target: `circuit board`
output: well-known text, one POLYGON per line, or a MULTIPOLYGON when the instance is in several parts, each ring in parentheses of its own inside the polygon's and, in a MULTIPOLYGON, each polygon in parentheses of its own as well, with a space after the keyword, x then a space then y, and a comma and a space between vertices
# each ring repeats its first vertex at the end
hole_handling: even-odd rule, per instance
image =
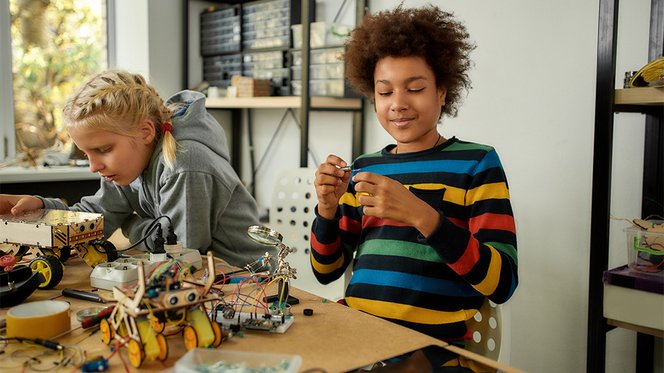
POLYGON ((248 330, 263 331, 273 333, 285 333, 294 321, 294 315, 278 316, 267 314, 243 312, 234 312, 230 318, 228 313, 218 312, 216 320, 224 329, 231 330, 248 330))

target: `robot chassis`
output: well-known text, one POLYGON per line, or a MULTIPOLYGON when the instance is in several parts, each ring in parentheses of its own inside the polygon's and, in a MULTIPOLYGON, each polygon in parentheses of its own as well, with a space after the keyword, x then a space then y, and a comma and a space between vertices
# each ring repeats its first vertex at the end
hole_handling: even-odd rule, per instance
POLYGON ((0 272, 10 272, 15 263, 20 261, 25 256, 32 254, 34 258, 30 261, 29 266, 33 272, 37 272, 41 275, 39 289, 49 289, 54 287, 62 280, 64 269, 63 263, 70 257, 72 248, 91 267, 103 262, 112 261, 118 258, 117 252, 113 244, 103 240, 104 219, 101 214, 60 210, 49 210, 42 209, 31 211, 18 216, 8 215, 0 215, 0 243, 10 247, 8 251, 0 250, 0 272))
MULTIPOLYGON (((181 330, 185 347, 188 351, 196 347, 215 348, 220 346, 226 334, 222 329, 225 320, 219 320, 220 315, 214 309, 208 313, 204 307, 205 303, 221 303, 222 298, 210 292, 216 279, 213 253, 207 252, 207 277, 204 282, 199 282, 181 279, 177 280, 166 276, 150 277, 150 285, 146 285, 144 266, 143 262, 138 262, 138 283, 135 291, 125 291, 117 287, 112 288, 117 302, 108 318, 101 319, 100 328, 102 340, 107 346, 115 343, 116 347, 126 346, 130 364, 139 369, 145 361, 165 361, 168 357, 168 345, 165 334, 166 330, 181 330)), ((278 247, 277 267, 270 277, 279 282, 279 289, 286 289, 284 294, 280 294, 277 304, 287 297, 288 280, 295 277, 295 271, 285 260, 286 255, 294 250, 281 243, 281 235, 264 227, 252 226, 248 231, 251 238, 261 243, 278 247)), ((263 269, 272 257, 267 253, 253 263, 261 263, 263 269)), ((182 264, 177 260, 172 260, 165 265, 171 266, 182 264)), ((245 268, 254 275, 256 269, 249 265, 245 268)), ((288 327, 283 326, 281 333, 288 327)))
POLYGON ((186 281, 173 281, 169 278, 148 288, 146 286, 143 262, 138 263, 138 284, 135 292, 123 291, 117 287, 113 288, 114 297, 118 302, 109 317, 101 320, 100 327, 103 342, 109 346, 115 341, 121 346, 126 347, 131 365, 138 369, 146 361, 158 360, 163 362, 168 356, 168 345, 163 331, 167 328, 181 328, 185 346, 187 350, 197 347, 217 347, 221 344, 223 336, 220 325, 210 320, 203 306, 204 302, 214 302, 220 299, 209 292, 214 282, 214 260, 211 252, 207 253, 208 276, 204 283, 186 281))

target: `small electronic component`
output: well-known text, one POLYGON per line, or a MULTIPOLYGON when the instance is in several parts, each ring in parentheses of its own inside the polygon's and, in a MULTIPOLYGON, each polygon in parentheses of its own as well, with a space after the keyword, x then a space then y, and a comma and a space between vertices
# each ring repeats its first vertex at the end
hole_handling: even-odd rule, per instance
POLYGON ((285 333, 294 321, 294 316, 290 315, 285 315, 282 317, 275 317, 269 313, 263 314, 244 312, 235 312, 233 318, 227 318, 223 316, 223 313, 217 316, 216 321, 225 329, 229 330, 240 329, 262 331, 273 333, 285 333))

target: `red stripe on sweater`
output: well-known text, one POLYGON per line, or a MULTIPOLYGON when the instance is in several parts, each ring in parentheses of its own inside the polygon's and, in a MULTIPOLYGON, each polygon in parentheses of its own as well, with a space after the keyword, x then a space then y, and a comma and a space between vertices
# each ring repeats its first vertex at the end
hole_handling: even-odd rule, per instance
POLYGON ((490 229, 507 231, 515 234, 515 226, 513 217, 509 215, 501 214, 489 213, 485 213, 469 220, 469 225, 471 233, 474 234, 480 229, 490 229))
POLYGON ((356 234, 359 234, 362 228, 360 222, 356 220, 352 219, 347 216, 342 216, 339 222, 339 226, 342 230, 356 234))
POLYGON ((368 216, 364 215, 362 219, 363 219, 362 226, 364 229, 368 228, 372 228, 384 226, 410 226, 404 223, 395 221, 390 219, 385 219, 372 216, 368 216))
POLYGON ((314 250, 321 255, 330 255, 337 251, 340 246, 340 236, 332 243, 324 244, 318 241, 316 237, 312 231, 311 240, 311 245, 314 250))
POLYGON ((464 275, 468 273, 479 259, 480 256, 479 251, 479 244, 476 239, 472 238, 469 242, 464 252, 460 258, 454 263, 449 266, 460 275, 464 275))

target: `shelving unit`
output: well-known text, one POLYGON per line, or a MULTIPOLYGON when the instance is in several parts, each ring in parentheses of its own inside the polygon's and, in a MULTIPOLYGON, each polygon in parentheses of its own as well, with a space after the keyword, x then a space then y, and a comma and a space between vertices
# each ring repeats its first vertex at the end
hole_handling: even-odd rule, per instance
MULTIPOLYGON (((644 88, 614 89, 616 73, 616 50, 618 22, 618 0, 600 0, 599 15, 595 121, 593 159, 591 228, 590 252, 588 321, 587 346, 587 372, 605 372, 606 342, 606 333, 618 324, 610 326, 604 315, 604 304, 602 275, 608 268, 608 263, 611 175, 614 116, 614 112, 638 112, 646 114, 646 132, 645 136, 642 216, 661 214, 664 201, 664 88, 644 88)), ((652 0, 651 5, 649 61, 664 54, 664 0, 652 0)), ((637 332, 637 372, 649 372, 653 370, 653 353, 654 337, 650 334, 645 334, 643 329, 637 332)))
MULTIPOLYGON (((313 12, 311 8, 315 3, 311 0, 301 0, 300 4, 302 29, 303 31, 301 53, 302 62, 301 77, 301 96, 287 96, 240 98, 214 98, 208 99, 207 104, 208 109, 221 110, 229 110, 231 114, 231 120, 232 132, 230 137, 233 144, 231 157, 232 165, 238 172, 241 168, 241 132, 242 120, 248 110, 257 109, 299 109, 300 135, 300 167, 308 167, 309 121, 310 111, 341 111, 353 113, 352 134, 352 158, 356 157, 363 153, 364 125, 364 119, 363 115, 364 105, 363 99, 357 98, 311 97, 309 93, 310 30, 309 26, 313 12)), ((356 0, 356 21, 360 22, 368 5, 368 0, 356 0)), ((189 86, 189 59, 185 52, 183 67, 184 87, 189 86)), ((189 2, 194 0, 184 0, 184 29, 189 31, 189 2)), ((213 1, 217 3, 240 4, 248 1, 213 1)), ((185 34, 185 50, 189 51, 189 40, 185 34)), ((250 125, 250 116, 246 115, 250 125)))

